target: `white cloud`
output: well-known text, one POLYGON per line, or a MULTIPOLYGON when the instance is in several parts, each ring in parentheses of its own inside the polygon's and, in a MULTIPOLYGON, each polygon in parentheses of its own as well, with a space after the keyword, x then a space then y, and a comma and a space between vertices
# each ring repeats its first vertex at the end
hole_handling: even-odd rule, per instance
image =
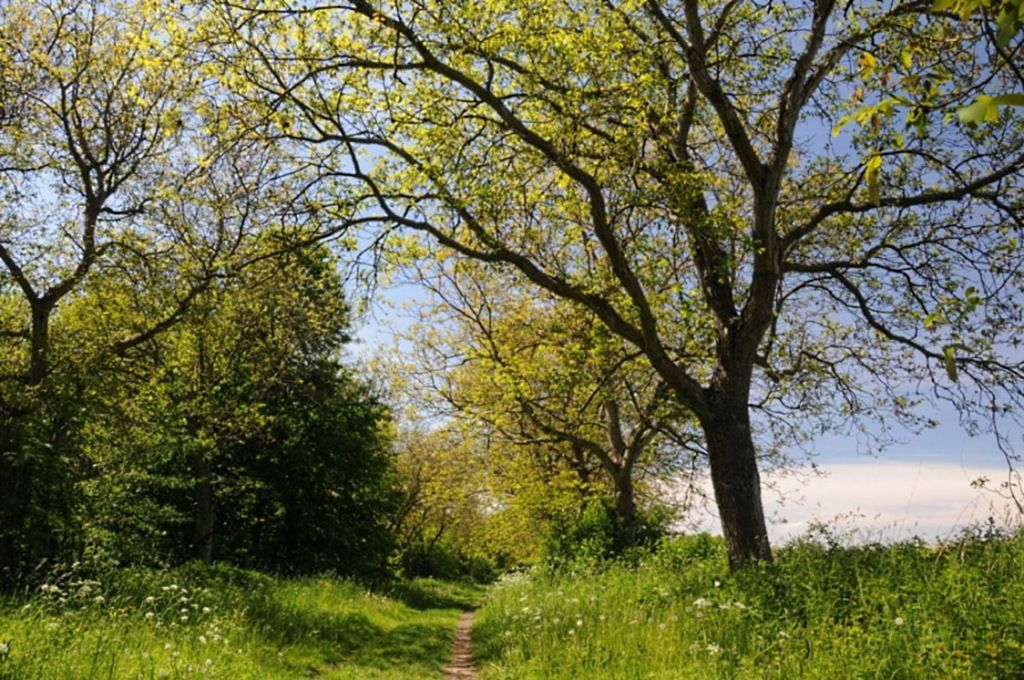
MULTIPOLYGON (((990 465, 968 465, 944 461, 894 461, 862 459, 820 464, 818 476, 807 469, 780 478, 766 478, 765 510, 769 520, 769 533, 775 545, 805 533, 813 523, 829 523, 840 535, 852 533, 851 540, 888 542, 918 536, 930 540, 952 536, 965 527, 986 522, 991 515, 1000 525, 1022 521, 1010 502, 994 493, 972 486, 973 481, 987 477, 989 487, 996 488, 1007 478, 1007 468, 990 465)), ((697 519, 699 529, 719 533, 717 516, 711 508, 697 519)))

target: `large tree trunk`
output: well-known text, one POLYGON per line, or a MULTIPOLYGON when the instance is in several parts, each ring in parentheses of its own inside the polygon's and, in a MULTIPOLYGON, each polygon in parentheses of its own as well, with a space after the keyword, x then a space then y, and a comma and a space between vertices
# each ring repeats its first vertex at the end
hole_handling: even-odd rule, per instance
POLYGON ((631 475, 628 471, 620 471, 614 475, 614 502, 616 513, 622 526, 624 542, 626 546, 635 546, 638 532, 635 501, 631 475))
POLYGON ((193 466, 196 484, 195 489, 196 511, 194 537, 194 556, 206 564, 213 562, 214 516, 214 493, 210 459, 201 453, 196 453, 193 462, 193 466))
POLYGON ((760 480, 746 400, 717 399, 716 407, 710 418, 702 423, 706 439, 712 482, 730 565, 734 569, 758 561, 770 561, 772 557, 762 505, 760 480))
POLYGON ((199 417, 188 416, 186 423, 189 445, 195 447, 192 457, 192 463, 196 509, 194 523, 194 534, 193 541, 194 557, 207 564, 212 563, 215 515, 213 482, 211 461, 207 453, 196 441, 200 427, 199 417))

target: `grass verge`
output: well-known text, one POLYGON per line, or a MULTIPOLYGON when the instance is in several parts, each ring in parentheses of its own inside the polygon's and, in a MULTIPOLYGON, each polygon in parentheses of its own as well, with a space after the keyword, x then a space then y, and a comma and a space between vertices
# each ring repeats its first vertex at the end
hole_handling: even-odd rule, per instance
POLYGON ((435 678, 449 658, 453 630, 460 612, 480 595, 475 587, 425 580, 399 584, 381 594, 347 581, 327 577, 280 579, 228 567, 194 565, 169 571, 123 570, 106 579, 84 577, 79 569, 70 569, 32 591, 0 600, 0 680, 136 678, 326 678, 393 679, 435 678))
POLYGON ((832 542, 800 541, 778 551, 775 564, 729 574, 721 540, 703 536, 675 539, 635 564, 550 572, 541 571, 506 579, 491 590, 476 618, 476 657, 484 678, 600 678, 604 680, 651 678, 1024 678, 1024 532, 1010 538, 976 531, 949 545, 933 547, 917 542, 886 546, 845 547, 832 542))

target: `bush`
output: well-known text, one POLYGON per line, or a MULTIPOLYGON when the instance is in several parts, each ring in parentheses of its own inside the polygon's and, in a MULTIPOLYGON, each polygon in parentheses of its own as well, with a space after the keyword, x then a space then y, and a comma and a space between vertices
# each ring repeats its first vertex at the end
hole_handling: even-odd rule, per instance
POLYGON ((632 546, 627 543, 625 530, 615 510, 612 500, 605 497, 594 499, 574 521, 556 521, 551 524, 542 547, 542 558, 548 564, 555 567, 572 564, 582 564, 591 565, 621 557, 637 556, 645 554, 667 534, 670 514, 666 508, 657 507, 637 511, 638 522, 636 540, 632 546))

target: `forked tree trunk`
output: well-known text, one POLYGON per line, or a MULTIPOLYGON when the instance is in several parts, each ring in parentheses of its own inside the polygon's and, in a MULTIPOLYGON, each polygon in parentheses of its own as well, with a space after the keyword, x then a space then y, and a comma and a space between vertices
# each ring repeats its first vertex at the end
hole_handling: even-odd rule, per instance
POLYGON ((729 400, 719 400, 711 417, 702 423, 706 441, 714 493, 731 568, 735 569, 757 561, 771 561, 772 557, 763 511, 759 473, 745 398, 740 404, 729 400))

